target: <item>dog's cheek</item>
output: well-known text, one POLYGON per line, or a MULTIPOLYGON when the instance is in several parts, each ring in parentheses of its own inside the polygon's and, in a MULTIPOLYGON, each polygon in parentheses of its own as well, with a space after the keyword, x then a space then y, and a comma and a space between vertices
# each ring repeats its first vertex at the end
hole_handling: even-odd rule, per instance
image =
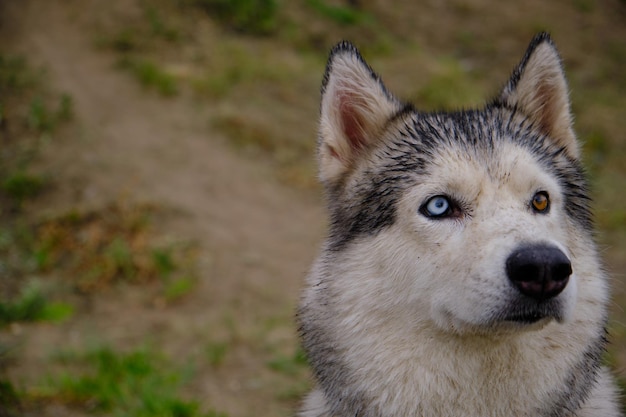
POLYGON ((521 238, 521 234, 516 232, 517 226, 508 225, 508 229, 491 220, 482 223, 478 221, 452 234, 445 245, 433 257, 438 265, 437 270, 431 279, 438 281, 438 288, 432 299, 431 315, 440 327, 451 327, 458 330, 464 326, 479 326, 487 324, 491 321, 494 313, 506 307, 510 300, 512 289, 505 272, 505 260, 521 238))

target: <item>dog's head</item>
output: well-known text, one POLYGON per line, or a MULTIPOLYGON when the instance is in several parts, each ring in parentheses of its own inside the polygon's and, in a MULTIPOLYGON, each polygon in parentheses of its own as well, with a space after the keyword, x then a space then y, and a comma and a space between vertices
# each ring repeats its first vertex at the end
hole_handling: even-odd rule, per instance
POLYGON ((370 306, 386 314, 413 309, 417 320, 429 320, 442 329, 460 332, 539 328, 553 320, 561 322, 570 319, 580 297, 576 287, 590 286, 587 297, 604 298, 603 283, 594 283, 597 266, 592 258, 591 222, 585 178, 581 169, 579 146, 573 132, 567 86, 558 53, 548 34, 537 35, 500 95, 483 109, 443 113, 423 113, 393 97, 352 44, 342 42, 332 50, 323 83, 318 153, 321 179, 327 191, 331 223, 324 265, 333 277, 357 275, 340 283, 343 298, 353 303, 371 303, 373 291, 382 305, 370 306))

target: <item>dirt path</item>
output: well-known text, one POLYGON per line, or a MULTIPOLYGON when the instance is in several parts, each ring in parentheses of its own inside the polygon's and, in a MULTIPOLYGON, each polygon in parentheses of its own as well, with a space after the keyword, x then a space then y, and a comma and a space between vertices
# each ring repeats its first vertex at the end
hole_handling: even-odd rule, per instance
MULTIPOLYGON (((21 1, 5 6, 4 22, 10 34, 14 52, 24 54, 32 63, 44 66, 55 89, 69 93, 73 99, 78 128, 75 136, 65 138, 46 149, 44 159, 58 186, 46 209, 61 212, 73 207, 101 205, 109 201, 152 202, 172 212, 157 228, 168 236, 199 242, 201 281, 193 296, 175 308, 161 310, 146 306, 138 288, 97 299, 88 315, 61 326, 36 325, 23 331, 24 365, 35 375, 38 365, 56 345, 79 345, 94 339, 113 341, 118 346, 131 345, 151 340, 164 350, 177 355, 192 355, 200 349, 201 342, 225 331, 219 327, 225 316, 233 316, 241 328, 253 327, 264 320, 291 314, 304 275, 321 239, 323 218, 319 202, 278 184, 266 166, 234 154, 207 126, 211 108, 206 105, 200 108, 184 97, 164 100, 145 92, 132 80, 113 67, 114 58, 96 50, 79 17, 89 2, 68 2, 72 7, 61 7, 58 1, 21 1)), ((228 412, 229 416, 252 415, 274 415, 278 412, 266 404, 272 387, 249 387, 245 381, 264 372, 264 363, 248 356, 254 353, 244 346, 232 357, 233 366, 226 375, 201 375, 195 393, 216 408, 228 412)), ((289 327, 274 334, 275 342, 295 343, 289 327)), ((50 415, 63 412, 49 409, 50 415)))

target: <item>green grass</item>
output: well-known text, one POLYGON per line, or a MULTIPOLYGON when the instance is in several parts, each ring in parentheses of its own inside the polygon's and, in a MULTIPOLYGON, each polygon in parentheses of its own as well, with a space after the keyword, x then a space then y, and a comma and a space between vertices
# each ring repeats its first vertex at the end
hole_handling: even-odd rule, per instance
POLYGON ((72 306, 68 304, 60 302, 49 302, 46 296, 39 285, 31 283, 29 286, 25 286, 19 296, 12 300, 6 300, 0 303, 0 327, 5 326, 14 322, 22 322, 45 321, 60 322, 72 316, 74 310, 72 306))
POLYGON ((206 345, 205 352, 206 356, 211 366, 216 367, 220 366, 224 361, 228 353, 230 347, 230 343, 224 342, 212 342, 206 345))
POLYGON ((276 0, 194 0, 195 5, 204 10, 219 21, 225 26, 239 32, 254 35, 267 35, 272 33, 276 30, 278 23, 278 4, 276 0))
POLYGON ((144 12, 145 16, 148 21, 150 29, 150 33, 154 36, 159 37, 170 42, 175 42, 181 39, 181 34, 179 30, 164 19, 163 14, 158 8, 150 6, 144 6, 144 12))
POLYGON ((22 415, 20 405, 21 403, 18 392, 13 385, 13 384, 6 380, 0 378, 0 404, 2 407, 0 410, 0 417, 16 417, 22 415))
POLYGON ((191 293, 196 286, 197 280, 193 277, 185 276, 168 281, 165 285, 163 292, 164 297, 167 302, 171 303, 176 301, 191 293))
POLYGON ((44 188, 45 182, 40 176, 28 174, 20 171, 8 173, 0 185, 1 190, 11 199, 19 205, 25 200, 36 197, 44 188))
POLYGON ((423 87, 416 92, 411 98, 415 103, 418 108, 430 110, 455 109, 472 107, 481 105, 485 98, 485 94, 473 78, 471 73, 463 68, 460 62, 452 58, 447 58, 438 60, 436 68, 430 78, 425 82, 423 87))
POLYGON ((2 137, 2 153, 0 153, 0 197, 6 197, 11 211, 20 211, 24 202, 38 196, 47 184, 42 175, 32 173, 29 168, 38 155, 41 144, 41 138, 49 138, 59 127, 72 119, 74 111, 72 98, 68 95, 52 93, 42 83, 43 74, 31 68, 23 57, 0 55, 0 130, 2 137))
POLYGON ((308 364, 306 356, 302 349, 297 349, 293 355, 286 356, 284 355, 277 355, 267 363, 268 367, 273 370, 284 374, 292 376, 296 375, 306 368, 308 364))
POLYGON ((30 254, 36 271, 43 272, 58 271, 75 290, 88 293, 97 292, 117 283, 143 284, 152 283, 161 288, 166 301, 173 301, 190 292, 196 281, 194 277, 195 260, 192 245, 180 243, 159 243, 150 221, 155 213, 151 206, 139 206, 127 207, 112 203, 98 210, 82 211, 71 210, 67 214, 55 216, 25 228, 24 238, 19 240, 23 252, 30 254))
POLYGON ((33 85, 35 78, 23 57, 17 56, 9 56, 0 54, 0 97, 2 97, 4 101, 8 95, 22 92, 29 88, 33 85))
POLYGON ((311 389, 310 382, 306 377, 308 366, 307 359, 302 348, 296 348, 293 354, 286 355, 281 353, 275 354, 266 364, 268 368, 280 375, 282 382, 275 394, 275 398, 280 401, 295 404, 311 389))
POLYGON ((319 14, 333 21, 342 25, 354 25, 373 20, 370 15, 356 8, 349 5, 332 5, 323 0, 307 0, 307 4, 319 14))
POLYGON ((178 92, 178 87, 176 78, 168 72, 163 70, 155 63, 150 60, 144 58, 140 59, 135 59, 128 57, 124 57, 119 62, 119 66, 129 72, 144 88, 158 92, 161 96, 168 97, 175 96, 178 92))
POLYGON ((60 123, 70 120, 73 116, 73 102, 71 98, 68 94, 61 94, 58 98, 56 108, 47 104, 45 100, 39 96, 34 97, 30 104, 27 119, 28 124, 31 129, 37 132, 44 133, 51 133, 58 127, 60 123))
POLYGON ((49 376, 45 387, 42 391, 48 399, 71 405, 86 411, 91 410, 113 416, 156 417, 224 417, 226 415, 213 410, 203 411, 196 401, 184 399, 179 392, 190 377, 189 370, 176 368, 166 357, 146 349, 135 350, 127 353, 119 353, 108 347, 102 347, 82 354, 67 352, 59 356, 59 361, 68 369, 58 374, 49 376))

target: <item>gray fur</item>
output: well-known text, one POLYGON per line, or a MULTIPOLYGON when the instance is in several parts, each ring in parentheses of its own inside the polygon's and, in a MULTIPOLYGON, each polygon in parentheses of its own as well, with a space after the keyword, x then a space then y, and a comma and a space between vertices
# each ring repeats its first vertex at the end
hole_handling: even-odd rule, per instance
POLYGON ((552 172, 567 192, 567 213, 587 231, 591 231, 592 226, 587 183, 581 163, 566 155, 562 148, 549 141, 541 131, 516 110, 494 103, 479 111, 472 110, 453 113, 424 114, 416 111, 407 106, 400 115, 391 121, 387 134, 394 138, 390 143, 385 143, 371 151, 370 160, 377 162, 362 169, 353 184, 332 190, 329 194, 331 226, 331 249, 338 249, 360 235, 370 235, 393 223, 395 215, 395 201, 400 193, 423 176, 427 176, 429 162, 436 158, 437 150, 443 148, 455 148, 488 166, 492 163, 491 156, 496 148, 510 140, 530 150, 548 171, 552 172))

